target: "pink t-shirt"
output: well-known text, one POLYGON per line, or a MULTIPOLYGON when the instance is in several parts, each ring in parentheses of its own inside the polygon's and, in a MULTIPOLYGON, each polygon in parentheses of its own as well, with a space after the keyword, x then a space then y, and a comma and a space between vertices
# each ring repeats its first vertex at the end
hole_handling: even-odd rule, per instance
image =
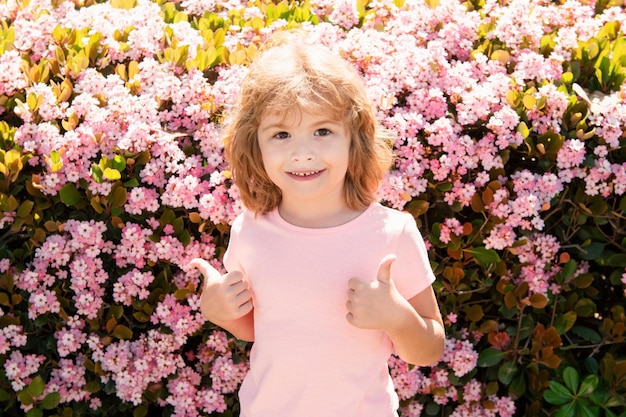
POLYGON ((257 216, 245 210, 233 223, 229 246, 224 258, 227 271, 239 270, 246 274, 253 292, 255 341, 252 348, 250 369, 239 392, 242 417, 397 417, 398 400, 386 365, 394 346, 383 331, 359 329, 348 323, 345 317, 349 278, 376 279, 380 261, 387 253, 398 256, 391 266, 391 276, 401 295, 409 299, 428 287, 435 278, 429 263, 425 246, 414 220, 410 215, 373 203, 356 219, 336 227, 316 229, 298 227, 285 222, 276 211, 257 216))

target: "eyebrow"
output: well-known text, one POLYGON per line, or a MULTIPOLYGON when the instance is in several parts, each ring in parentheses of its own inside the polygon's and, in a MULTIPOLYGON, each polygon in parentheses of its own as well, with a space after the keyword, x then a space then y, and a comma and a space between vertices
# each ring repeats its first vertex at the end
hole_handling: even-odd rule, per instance
MULTIPOLYGON (((315 128, 327 125, 342 126, 342 121, 336 121, 332 119, 325 119, 314 123, 310 126, 315 128)), ((269 130, 279 129, 286 129, 286 125, 282 122, 276 122, 263 127, 259 129, 259 133, 263 133, 269 130)))
POLYGON ((270 130, 279 129, 284 129, 285 125, 282 123, 273 123, 271 124, 258 129, 260 133, 263 133, 270 130))

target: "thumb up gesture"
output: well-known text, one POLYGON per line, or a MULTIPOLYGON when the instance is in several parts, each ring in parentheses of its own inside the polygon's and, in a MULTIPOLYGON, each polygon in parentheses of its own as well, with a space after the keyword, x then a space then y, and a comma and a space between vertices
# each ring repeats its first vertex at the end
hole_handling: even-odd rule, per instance
POLYGON ((188 264, 200 270, 204 277, 204 282, 200 300, 200 309, 205 318, 213 323, 218 325, 241 318, 250 312, 253 308, 252 295, 249 289, 248 283, 243 273, 239 271, 233 271, 223 275, 205 260, 199 258, 195 258, 188 264))
POLYGON ((397 290, 392 280, 390 271, 391 265, 396 259, 395 255, 387 255, 381 260, 376 280, 369 282, 356 278, 350 279, 348 283, 348 300, 345 305, 348 311, 346 318, 348 322, 356 327, 366 329, 386 329, 392 326, 397 317, 394 312, 398 311, 398 306, 406 302, 397 290))

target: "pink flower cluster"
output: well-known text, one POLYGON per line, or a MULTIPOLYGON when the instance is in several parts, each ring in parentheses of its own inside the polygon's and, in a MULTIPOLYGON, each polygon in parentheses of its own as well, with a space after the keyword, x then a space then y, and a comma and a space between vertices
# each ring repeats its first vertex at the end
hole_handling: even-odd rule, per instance
POLYGON ((511 397, 499 397, 495 395, 485 396, 485 386, 475 378, 465 380, 464 376, 471 375, 471 371, 475 369, 478 357, 473 345, 464 335, 460 340, 450 336, 446 341, 444 352, 440 361, 428 370, 416 367, 411 367, 395 356, 390 359, 389 363, 390 371, 400 400, 414 399, 406 404, 400 409, 402 417, 418 417, 423 415, 424 408, 422 404, 415 399, 422 395, 432 395, 433 400, 441 406, 456 403, 451 415, 459 417, 512 417, 517 409, 511 397), (485 407, 485 398, 493 403, 493 407, 485 407), (451 372, 456 376, 452 380, 450 377, 451 372), (463 382, 454 384, 450 380, 463 382))
POLYGON ((555 262, 558 253, 561 247, 559 241, 553 236, 540 233, 536 233, 528 237, 525 244, 514 249, 522 266, 519 275, 513 277, 513 282, 518 285, 523 282, 529 284, 529 292, 531 295, 536 293, 548 296, 548 291, 554 294, 560 292, 559 286, 553 282, 556 274, 562 270, 562 267, 555 262))
POLYGON ((439 240, 443 243, 450 243, 452 235, 457 236, 461 236, 463 232, 463 226, 457 218, 446 218, 444 222, 441 226, 439 240))
POLYGON ((138 405, 142 402, 142 393, 152 385, 159 383, 165 378, 185 368, 185 363, 179 352, 181 346, 173 335, 163 334, 156 330, 151 330, 142 334, 135 341, 123 340, 112 343, 105 347, 98 341, 91 340, 90 344, 93 351, 92 357, 100 363, 102 368, 107 374, 101 377, 103 384, 112 379, 115 383, 117 396, 122 400, 138 405))
POLYGON ((18 350, 13 350, 5 362, 4 367, 5 374, 15 392, 19 392, 32 381, 32 375, 38 372, 39 369, 46 359, 45 355, 28 354, 24 355, 18 350))
MULTIPOLYGON (((187 338, 197 332, 205 322, 205 320, 199 311, 183 304, 177 300, 172 294, 167 294, 163 300, 156 307, 155 311, 151 317, 152 324, 160 324, 170 328, 176 340, 182 346, 186 342, 187 338)), ((190 304, 193 304, 193 297, 198 298, 197 294, 190 297, 190 304)))
POLYGON ((511 177, 512 183, 512 191, 504 187, 497 190, 493 196, 493 201, 486 207, 486 211, 491 215, 503 220, 492 229, 485 240, 485 247, 501 250, 512 246, 518 237, 515 233, 515 228, 524 231, 543 230, 544 224, 541 213, 563 189, 563 184, 553 173, 535 174, 527 170, 515 172, 511 177))
POLYGON ((4 355, 10 351, 11 347, 18 348, 26 345, 27 340, 27 336, 24 334, 22 326, 12 324, 0 329, 0 355, 4 355))
POLYGON ((17 51, 8 51, 1 55, 0 56, 0 95, 13 96, 14 93, 23 89, 28 85, 28 80, 21 70, 22 59, 17 51))
POLYGON ((87 335, 83 331, 85 325, 84 320, 76 317, 70 317, 65 327, 55 332, 55 337, 57 340, 57 351, 61 357, 66 357, 72 353, 77 352, 87 340, 87 335))
POLYGON ((87 382, 85 376, 86 370, 85 365, 86 355, 80 354, 74 360, 67 358, 60 359, 58 368, 52 370, 50 379, 46 385, 46 394, 56 392, 60 394, 60 403, 67 403, 89 400, 91 408, 96 409, 101 405, 97 398, 91 398, 91 395, 85 388, 87 382))
POLYGON ((452 338, 447 338, 445 342, 444 352, 440 361, 446 364, 454 373, 456 377, 460 378, 475 369, 478 357, 478 355, 473 346, 469 340, 460 340, 452 338))

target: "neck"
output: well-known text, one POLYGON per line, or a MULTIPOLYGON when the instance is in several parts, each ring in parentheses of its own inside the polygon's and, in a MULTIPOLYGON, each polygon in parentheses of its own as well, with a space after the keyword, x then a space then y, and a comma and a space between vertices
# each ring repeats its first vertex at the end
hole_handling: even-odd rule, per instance
POLYGON ((296 226, 310 228, 325 228, 338 226, 348 222, 359 216, 365 210, 355 210, 348 208, 346 204, 342 201, 337 204, 328 204, 328 201, 323 201, 292 203, 284 200, 279 204, 278 211, 281 217, 287 222, 296 226))

